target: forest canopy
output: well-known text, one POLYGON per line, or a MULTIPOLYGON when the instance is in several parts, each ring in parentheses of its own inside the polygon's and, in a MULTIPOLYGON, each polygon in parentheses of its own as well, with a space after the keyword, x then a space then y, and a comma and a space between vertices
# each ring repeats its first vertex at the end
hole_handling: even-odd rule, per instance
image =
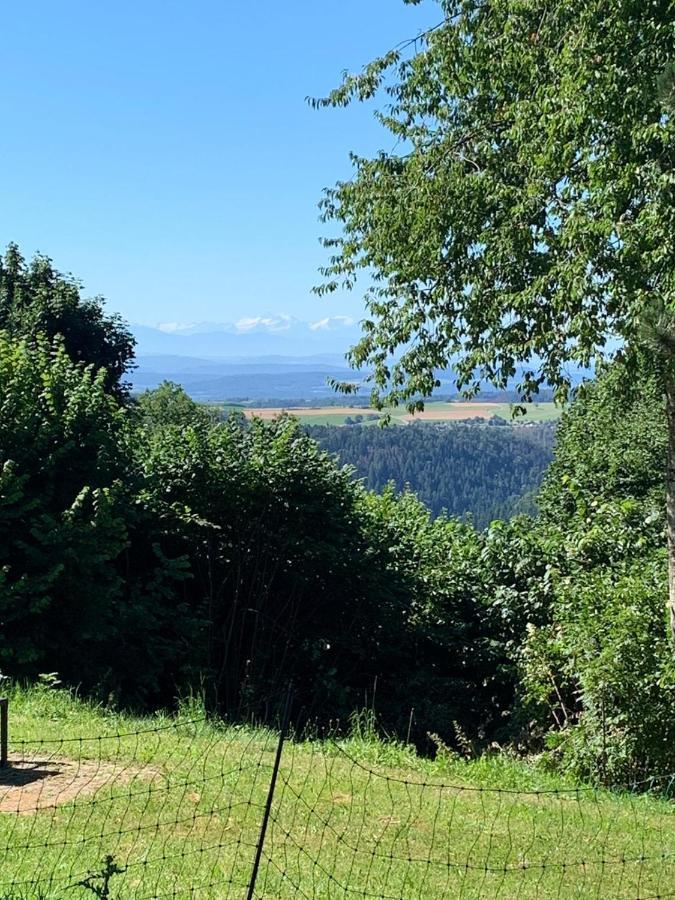
POLYGON ((337 454, 341 463, 354 466, 356 476, 363 478, 366 488, 380 490, 390 482, 400 491, 408 488, 416 493, 435 516, 444 511, 450 516, 469 517, 478 529, 487 527, 493 519, 509 519, 518 513, 535 513, 535 498, 545 470, 552 458, 556 423, 539 424, 528 427, 509 427, 504 419, 502 427, 481 424, 436 426, 424 424, 386 428, 358 425, 349 427, 310 426, 307 433, 325 450, 337 454))

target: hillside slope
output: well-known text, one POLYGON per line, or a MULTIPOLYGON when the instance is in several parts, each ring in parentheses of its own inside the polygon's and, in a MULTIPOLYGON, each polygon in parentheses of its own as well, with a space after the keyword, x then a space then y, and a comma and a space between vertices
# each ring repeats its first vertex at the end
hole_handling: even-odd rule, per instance
POLYGON ((399 491, 409 485, 436 515, 445 510, 452 516, 470 516, 478 528, 486 527, 492 519, 510 517, 519 512, 534 513, 534 498, 546 468, 552 459, 556 428, 553 424, 527 426, 448 425, 436 426, 425 424, 399 428, 313 426, 308 429, 311 436, 327 451, 337 454, 341 462, 355 467, 357 476, 365 480, 366 488, 378 490, 391 481, 399 491))

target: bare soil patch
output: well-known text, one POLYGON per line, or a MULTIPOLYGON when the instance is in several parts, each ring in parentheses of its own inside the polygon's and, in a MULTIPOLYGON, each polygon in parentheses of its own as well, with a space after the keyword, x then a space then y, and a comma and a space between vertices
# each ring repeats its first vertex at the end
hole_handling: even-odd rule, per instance
POLYGON ((54 808, 63 804, 94 794, 103 788, 121 784, 127 784, 137 779, 148 781, 161 777, 159 770, 146 766, 117 764, 109 761, 68 759, 64 757, 15 755, 10 754, 8 767, 0 769, 0 813, 32 814, 44 809, 54 808))
POLYGON ((413 415, 407 414, 401 417, 401 421, 409 422, 420 421, 451 421, 478 417, 488 419, 498 411, 502 405, 490 402, 472 403, 463 402, 440 409, 429 406, 422 412, 418 412, 413 415))

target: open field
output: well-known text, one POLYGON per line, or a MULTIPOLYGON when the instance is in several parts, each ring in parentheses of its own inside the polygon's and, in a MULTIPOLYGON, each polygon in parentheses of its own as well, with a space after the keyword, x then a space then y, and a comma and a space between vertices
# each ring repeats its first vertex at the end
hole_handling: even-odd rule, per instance
MULTIPOLYGON (((507 403, 477 402, 429 402, 423 412, 411 415, 404 409, 390 410, 393 423, 403 425, 421 421, 441 423, 473 418, 481 418, 487 420, 496 415, 508 420, 512 419, 512 406, 507 403)), ((325 406, 311 408, 299 407, 283 409, 275 408, 244 408, 245 415, 250 418, 255 416, 267 420, 275 418, 285 412, 296 417, 305 424, 324 425, 343 425, 347 417, 363 416, 363 424, 372 424, 374 420, 368 420, 367 416, 377 414, 372 409, 346 406, 340 407, 325 406)), ((527 406, 526 416, 515 419, 516 424, 554 420, 559 417, 561 410, 552 403, 532 404, 527 406)))
MULTIPOLYGON (((256 897, 485 898, 649 898, 671 896, 675 882, 675 816, 672 802, 655 797, 613 793, 575 786, 513 759, 493 757, 468 762, 452 757, 424 761, 403 745, 381 742, 367 729, 357 727, 350 737, 332 741, 290 741, 285 744, 256 893, 256 897)), ((130 719, 81 703, 63 691, 10 691, 12 758, 30 761, 34 777, 0 770, 0 896, 4 898, 158 898, 163 897, 244 898, 270 781, 277 736, 269 730, 207 724, 199 708, 184 708, 179 718, 130 719), (89 877, 103 870, 109 854, 109 893, 99 893, 106 879, 89 877), (49 788, 59 773, 70 785, 49 788), (20 795, 31 786, 31 800, 22 804, 20 795), (45 802, 35 803, 37 781, 45 802)))

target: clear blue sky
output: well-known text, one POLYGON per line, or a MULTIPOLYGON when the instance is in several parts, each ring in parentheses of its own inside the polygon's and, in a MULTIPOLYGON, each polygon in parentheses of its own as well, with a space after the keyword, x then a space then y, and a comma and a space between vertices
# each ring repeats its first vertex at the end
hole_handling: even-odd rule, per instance
POLYGON ((28 256, 38 249, 84 281, 86 292, 106 295, 109 307, 136 323, 230 321, 246 316, 285 314, 307 319, 343 314, 361 316, 359 295, 322 300, 309 293, 325 254, 317 242, 321 232, 316 205, 323 187, 348 174, 347 151, 371 152, 392 143, 365 108, 313 112, 305 102, 306 95, 323 95, 338 82, 342 69, 353 69, 440 19, 438 4, 430 0, 412 8, 397 0, 257 0, 199 0, 178 3, 173 0, 116 0, 110 4, 80 0, 33 0, 3 9, 0 92, 1 134, 0 245, 16 240, 28 256))

